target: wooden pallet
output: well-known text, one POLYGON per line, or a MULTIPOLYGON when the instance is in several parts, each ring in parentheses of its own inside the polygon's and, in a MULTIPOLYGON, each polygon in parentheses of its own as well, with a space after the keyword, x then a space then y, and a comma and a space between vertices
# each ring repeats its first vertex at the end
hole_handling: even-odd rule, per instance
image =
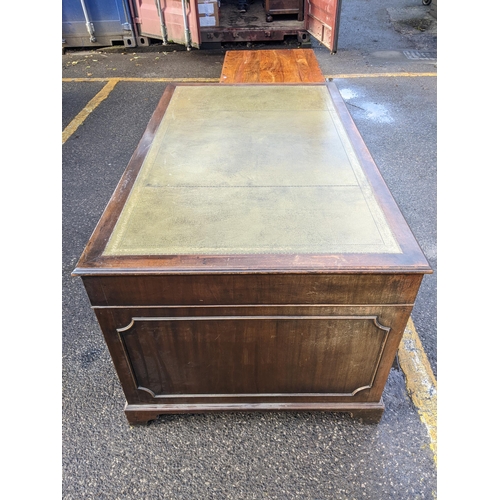
POLYGON ((325 79, 312 49, 286 49, 282 50, 238 50, 226 52, 220 80, 221 83, 323 83, 325 79))

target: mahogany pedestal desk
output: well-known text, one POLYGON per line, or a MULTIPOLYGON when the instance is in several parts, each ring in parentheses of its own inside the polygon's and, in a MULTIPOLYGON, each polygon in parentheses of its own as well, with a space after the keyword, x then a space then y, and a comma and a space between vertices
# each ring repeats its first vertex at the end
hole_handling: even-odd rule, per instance
POLYGON ((385 410, 381 395, 424 274, 432 271, 376 167, 333 83, 316 84, 236 85, 223 84, 168 85, 146 131, 73 273, 82 279, 107 344, 126 398, 125 414, 131 424, 144 423, 162 414, 244 410, 318 410, 347 412, 368 422, 378 422, 385 410))

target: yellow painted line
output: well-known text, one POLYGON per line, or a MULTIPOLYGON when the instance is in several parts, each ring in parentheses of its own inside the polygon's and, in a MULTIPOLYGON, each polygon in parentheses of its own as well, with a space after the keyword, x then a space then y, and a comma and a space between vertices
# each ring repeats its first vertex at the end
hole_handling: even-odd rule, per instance
MULTIPOLYGON (((62 82, 101 82, 115 80, 123 82, 168 82, 191 83, 211 83, 213 82, 218 83, 221 78, 169 78, 153 77, 149 78, 133 77, 105 78, 63 78, 62 82)), ((330 75, 325 75, 325 79, 371 78, 379 78, 388 77, 386 78, 401 77, 407 78, 416 77, 437 77, 437 73, 433 72, 427 73, 407 73, 401 72, 399 73, 361 73, 330 75)))
POLYGON ((430 440, 430 447, 433 453, 435 463, 437 464, 437 382, 432 371, 411 317, 405 329, 401 343, 398 352, 399 361, 401 368, 405 374, 407 390, 419 414, 420 418, 428 432, 430 440))
POLYGON ((402 77, 406 78, 419 77, 437 77, 437 72, 419 73, 409 73, 401 72, 399 73, 362 73, 330 75, 325 75, 325 79, 338 79, 361 78, 385 78, 402 77))
POLYGON ((129 77, 115 78, 92 78, 63 78, 62 81, 65 82, 100 82, 112 80, 116 80, 122 82, 171 82, 188 83, 219 82, 220 78, 162 78, 158 77, 152 78, 129 77))
POLYGON ((108 97, 110 93, 119 81, 120 80, 112 78, 114 79, 109 79, 108 83, 95 95, 70 123, 64 130, 62 134, 62 144, 64 144, 68 139, 78 128, 95 108, 104 100, 108 97))

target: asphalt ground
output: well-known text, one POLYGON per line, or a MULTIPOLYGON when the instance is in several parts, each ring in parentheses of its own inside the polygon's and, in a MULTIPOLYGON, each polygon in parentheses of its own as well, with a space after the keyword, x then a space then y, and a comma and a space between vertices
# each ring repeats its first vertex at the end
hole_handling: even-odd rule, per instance
MULTIPOLYGON (((168 81, 217 81, 226 50, 271 48, 261 43, 250 47, 234 45, 217 50, 187 52, 181 47, 156 45, 142 49, 104 48, 100 50, 67 50, 62 57, 62 385, 62 498, 67 499, 108 498, 132 499, 181 498, 240 498, 431 499, 437 496, 437 456, 435 400, 437 396, 437 168, 436 98, 437 94, 437 21, 429 15, 429 7, 409 0, 370 1, 352 0, 342 6, 338 53, 333 55, 313 40, 312 46, 325 77, 336 83, 361 134, 434 272, 424 279, 399 355, 391 372, 384 395, 386 410, 379 425, 365 425, 344 415, 321 412, 306 412, 164 416, 144 427, 129 427, 123 413, 124 397, 101 334, 81 282, 70 275, 131 156, 168 81)), ((296 42, 288 41, 272 48, 294 48, 296 42)))

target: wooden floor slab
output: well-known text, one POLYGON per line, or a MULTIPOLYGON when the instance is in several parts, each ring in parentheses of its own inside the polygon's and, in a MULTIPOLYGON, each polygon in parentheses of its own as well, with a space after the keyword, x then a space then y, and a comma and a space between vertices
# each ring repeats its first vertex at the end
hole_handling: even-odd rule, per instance
POLYGON ((238 50, 226 52, 220 79, 220 83, 323 83, 325 79, 312 49, 285 49, 281 50, 238 50))

